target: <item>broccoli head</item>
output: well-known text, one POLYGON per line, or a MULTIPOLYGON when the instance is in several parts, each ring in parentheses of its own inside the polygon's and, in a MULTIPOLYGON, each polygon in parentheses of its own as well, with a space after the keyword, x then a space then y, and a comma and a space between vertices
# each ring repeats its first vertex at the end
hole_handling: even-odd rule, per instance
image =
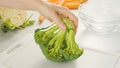
POLYGON ((82 55, 83 54, 83 50, 84 49, 80 48, 79 47, 75 41, 75 28, 72 21, 71 22, 68 18, 64 18, 62 19, 66 26, 66 30, 64 30, 60 29, 57 25, 52 25, 46 28, 38 29, 37 28, 34 34, 34 37, 37 44, 39 44, 40 47, 43 53, 46 57, 48 59, 55 62, 62 62, 71 61, 76 59, 82 55))

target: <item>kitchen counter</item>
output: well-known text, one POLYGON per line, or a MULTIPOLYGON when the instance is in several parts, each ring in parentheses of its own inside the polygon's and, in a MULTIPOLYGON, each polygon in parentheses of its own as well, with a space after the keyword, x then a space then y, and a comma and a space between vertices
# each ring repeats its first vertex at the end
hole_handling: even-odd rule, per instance
MULTIPOLYGON (((39 13, 32 11, 28 11, 28 13, 29 15, 33 13, 34 14, 32 18, 30 18, 36 20, 36 21, 35 25, 27 28, 23 30, 17 31, 14 32, 16 33, 11 32, 8 36, 8 34, 4 35, 1 33, 0 34, 2 37, 0 37, 0 45, 1 47, 2 45, 3 49, 5 44, 5 49, 9 43, 11 45, 6 49, 5 50, 0 52, 0 60, 1 66, 0 68, 120 68, 120 33, 116 33, 109 35, 100 35, 94 34, 88 31, 83 25, 79 18, 79 25, 78 30, 76 36, 76 41, 79 45, 80 47, 84 48, 84 52, 83 55, 76 60, 71 62, 63 63, 55 63, 50 61, 45 58, 40 49, 38 45, 35 43, 33 35, 35 29, 39 27, 40 28, 50 24, 50 22, 46 19, 43 24, 39 25, 38 21, 39 13), (6 39, 9 35, 10 37, 12 34, 12 38, 11 36, 7 41, 6 39)), ((78 15, 78 14, 77 10, 73 10, 70 12, 73 12, 77 17, 78 15)))

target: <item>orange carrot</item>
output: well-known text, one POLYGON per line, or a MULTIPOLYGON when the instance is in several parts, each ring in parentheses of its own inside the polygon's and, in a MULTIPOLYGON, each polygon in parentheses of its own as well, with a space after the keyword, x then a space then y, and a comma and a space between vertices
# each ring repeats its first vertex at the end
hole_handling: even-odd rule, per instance
POLYGON ((70 9, 77 9, 79 6, 89 0, 48 0, 49 2, 60 5, 66 7, 70 9))
POLYGON ((82 0, 65 0, 68 1, 72 1, 70 2, 79 1, 84 1, 82 0))
POLYGON ((44 16, 40 16, 39 18, 39 22, 42 23, 44 21, 45 17, 44 16))
POLYGON ((60 2, 60 0, 49 0, 47 1, 55 4, 59 4, 60 2))
POLYGON ((76 4, 74 3, 70 4, 72 3, 67 3, 63 6, 70 8, 68 9, 77 9, 80 5, 80 3, 76 4))
POLYGON ((62 6, 66 3, 66 0, 60 0, 62 1, 58 4, 62 6))
POLYGON ((89 0, 80 0, 81 4, 82 4, 88 1, 89 0))

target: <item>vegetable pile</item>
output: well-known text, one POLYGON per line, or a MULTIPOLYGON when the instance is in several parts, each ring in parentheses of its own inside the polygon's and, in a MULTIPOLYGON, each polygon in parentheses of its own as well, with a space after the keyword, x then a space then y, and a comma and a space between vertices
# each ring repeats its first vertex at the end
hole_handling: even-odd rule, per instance
POLYGON ((40 47, 42 51, 46 58, 54 62, 62 62, 71 61, 76 59, 82 55, 83 54, 83 50, 84 49, 80 48, 79 47, 75 41, 75 28, 72 21, 67 18, 62 18, 62 20, 66 26, 66 30, 63 30, 58 26, 54 24, 49 26, 45 28, 40 29, 36 29, 34 34, 34 38, 37 44, 39 44, 40 47))
POLYGON ((64 7, 66 7, 70 9, 76 9, 82 4, 88 1, 89 0, 47 0, 47 1, 55 4, 60 5, 64 7))
POLYGON ((6 32, 17 29, 25 28, 25 27, 33 25, 35 21, 34 20, 30 20, 30 19, 32 15, 28 18, 27 17, 27 12, 23 10, 19 10, 15 9, 7 8, 0 7, 0 29, 4 32, 6 32))

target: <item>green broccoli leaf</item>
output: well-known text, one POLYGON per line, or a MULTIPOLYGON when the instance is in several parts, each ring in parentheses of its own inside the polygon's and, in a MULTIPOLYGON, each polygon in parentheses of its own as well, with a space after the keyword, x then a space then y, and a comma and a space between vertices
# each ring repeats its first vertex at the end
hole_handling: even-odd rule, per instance
POLYGON ((10 29, 15 29, 17 27, 15 25, 11 23, 11 19, 7 19, 4 23, 3 26, 5 26, 10 29))
POLYGON ((16 28, 17 27, 13 24, 12 24, 10 19, 8 19, 2 24, 0 29, 5 33, 9 31, 10 30, 12 30, 16 28))
POLYGON ((25 27, 33 25, 35 22, 34 20, 30 20, 30 18, 31 18, 33 14, 19 27, 20 28, 25 28, 25 27))
POLYGON ((0 29, 5 33, 9 31, 9 30, 10 29, 5 26, 1 26, 0 29))

